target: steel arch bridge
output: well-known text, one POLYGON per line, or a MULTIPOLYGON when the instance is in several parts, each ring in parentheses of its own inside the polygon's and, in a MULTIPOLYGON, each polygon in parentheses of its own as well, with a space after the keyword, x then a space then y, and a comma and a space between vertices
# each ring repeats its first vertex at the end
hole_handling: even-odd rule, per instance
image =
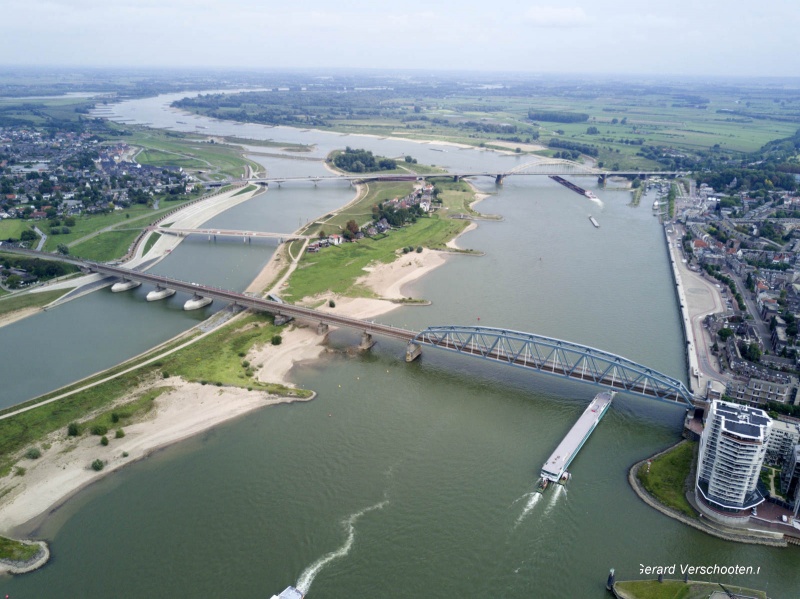
POLYGON ((479 326, 435 326, 421 332, 410 342, 416 345, 426 345, 544 373, 598 385, 675 404, 684 403, 693 409, 692 394, 682 382, 620 356, 579 344, 529 333, 479 326))

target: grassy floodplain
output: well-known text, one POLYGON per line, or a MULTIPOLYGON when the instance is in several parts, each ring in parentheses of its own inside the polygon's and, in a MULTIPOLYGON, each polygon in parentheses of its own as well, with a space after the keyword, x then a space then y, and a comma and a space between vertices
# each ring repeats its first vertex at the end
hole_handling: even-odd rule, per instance
MULTIPOLYGON (((634 599, 707 599, 713 591, 722 591, 718 583, 695 581, 685 583, 681 580, 665 580, 661 583, 653 580, 649 581, 621 581, 616 583, 615 589, 625 594, 622 596, 634 599)), ((738 595, 760 599, 767 599, 766 592, 726 584, 725 588, 738 595)))
POLYGON ((505 90, 485 93, 453 81, 442 81, 435 92, 419 86, 394 82, 393 90, 365 92, 343 98, 332 90, 299 92, 225 94, 224 101, 210 97, 181 102, 183 109, 217 118, 303 126, 348 133, 366 133, 380 136, 445 141, 492 148, 492 142, 502 141, 505 149, 536 152, 549 157, 563 149, 547 146, 553 139, 596 147, 596 160, 613 169, 661 169, 656 153, 642 151, 644 146, 674 149, 678 153, 692 154, 715 147, 719 151, 737 153, 753 152, 771 140, 791 136, 800 125, 795 98, 786 90, 776 90, 759 84, 699 85, 674 83, 657 87, 632 81, 616 83, 555 81, 526 82, 515 80, 505 90), (529 113, 540 115, 564 113, 587 116, 574 122, 530 117, 529 113))
POLYGON ((28 230, 32 230, 31 223, 18 219, 4 219, 0 221, 0 241, 10 239, 19 240, 22 232, 28 230))
POLYGON ((644 488, 659 501, 663 504, 693 518, 697 518, 697 513, 689 503, 685 496, 685 485, 690 473, 697 446, 697 442, 683 442, 663 455, 651 460, 649 471, 646 463, 640 467, 637 475, 644 488))
POLYGON ((0 420, 0 474, 6 473, 26 448, 73 422, 80 422, 85 429, 87 415, 93 422, 104 422, 114 414, 128 414, 131 419, 142 412, 160 393, 153 387, 168 387, 171 378, 177 376, 186 380, 206 384, 236 386, 284 396, 308 397, 311 391, 289 388, 279 384, 263 383, 254 380, 253 376, 258 365, 244 365, 243 358, 252 347, 271 343, 274 335, 280 334, 281 327, 275 327, 270 316, 255 314, 236 319, 218 330, 169 355, 163 354, 197 336, 196 332, 90 378, 4 411, 8 413, 27 405, 32 405, 119 373, 155 357, 160 359, 130 372, 40 407, 0 420), (144 385, 149 386, 141 392, 132 391, 144 385), (130 397, 123 405, 118 403, 126 396, 130 397), (163 381, 163 385, 156 385, 156 381, 163 381))
POLYGON ((186 170, 200 171, 209 178, 217 180, 230 178, 237 179, 245 175, 247 165, 257 172, 261 168, 258 164, 242 157, 240 148, 225 144, 211 143, 205 137, 173 132, 167 132, 151 129, 135 128, 125 140, 128 144, 143 148, 135 157, 136 162, 147 165, 180 167, 186 170))
POLYGON ((0 300, 0 316, 24 309, 44 306, 54 301, 72 289, 58 289, 60 290, 45 291, 37 293, 30 293, 16 294, 11 296, 5 297, 0 300))
MULTIPOLYGON (((467 225, 467 221, 448 218, 447 211, 443 209, 442 214, 435 213, 418 219, 416 223, 370 238, 366 237, 356 242, 324 248, 319 252, 304 254, 297 269, 289 279, 289 285, 281 291, 281 296, 290 301, 296 301, 328 291, 337 294, 355 297, 374 297, 371 291, 355 283, 356 279, 364 275, 364 268, 373 262, 388 263, 396 259, 399 250, 405 247, 443 249, 447 241, 458 235, 467 225)), ((308 227, 304 233, 313 237, 322 232, 328 235, 339 232, 350 219, 354 220, 361 226, 372 219, 372 206, 386 200, 404 196, 411 192, 414 186, 411 182, 373 182, 365 185, 366 193, 340 211, 326 215, 308 227)), ((465 183, 455 183, 458 199, 452 199, 453 203, 463 205, 465 190, 460 186, 470 187, 465 183)), ((296 252, 300 246, 291 246, 290 250, 296 252)))

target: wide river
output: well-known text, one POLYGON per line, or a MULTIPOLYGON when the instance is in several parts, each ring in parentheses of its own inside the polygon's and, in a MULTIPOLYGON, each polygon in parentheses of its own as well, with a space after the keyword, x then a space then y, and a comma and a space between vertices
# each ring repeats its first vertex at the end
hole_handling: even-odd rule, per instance
MULTIPOLYGON (((643 504, 627 485, 629 465, 679 440, 684 410, 638 397, 620 395, 571 467, 573 481, 542 496, 533 493, 540 467, 598 389, 430 350, 418 362, 406 364, 401 343, 381 339, 371 353, 353 358, 337 353, 293 370, 294 381, 319 393, 313 402, 263 409, 161 452, 95 484, 51 515, 35 533, 51 542, 53 558, 43 570, 0 582, 0 593, 14 597, 268 597, 291 584, 303 587, 311 598, 405 597, 604 598, 609 567, 622 579, 639 577, 639 565, 760 566, 759 575, 716 577, 710 579, 765 589, 775 598, 796 597, 800 582, 800 552, 794 547, 782 550, 724 542, 679 524, 643 504)), ((417 329, 436 324, 480 324, 545 334, 608 350, 686 380, 683 342, 663 234, 646 198, 637 209, 629 206, 629 192, 597 188, 592 178, 576 181, 595 190, 603 204, 593 203, 544 177, 509 177, 501 189, 488 179, 477 183, 493 195, 478 208, 504 216, 503 222, 485 222, 461 238, 460 245, 485 251, 485 257, 457 256, 404 293, 433 300, 430 307, 405 307, 379 320, 417 329)), ((4 406, 13 404, 119 362, 195 324, 203 315, 182 313, 180 297, 155 305, 142 301, 145 291, 112 295, 107 289, 0 330, 0 345, 16 349, 0 363, 4 406)), ((314 144, 313 158, 347 145, 455 169, 509 170, 527 158, 441 145, 229 123, 179 114, 167 108, 174 95, 111 106, 112 118, 187 131, 314 144)), ((212 226, 287 231, 352 199, 353 190, 344 184, 294 184, 276 188, 213 219, 212 226)), ((242 290, 274 252, 274 244, 209 243, 199 238, 185 242, 157 267, 159 272, 242 290)), ((323 174, 321 162, 253 155, 273 175, 323 174)), ((331 336, 333 346, 356 342, 356 332, 341 331, 331 336)))

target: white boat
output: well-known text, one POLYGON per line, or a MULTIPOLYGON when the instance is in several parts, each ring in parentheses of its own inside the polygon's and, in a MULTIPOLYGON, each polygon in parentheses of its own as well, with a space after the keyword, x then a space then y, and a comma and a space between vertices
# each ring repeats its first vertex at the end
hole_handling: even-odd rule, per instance
POLYGON ((116 283, 112 285, 111 290, 114 293, 126 291, 137 287, 141 285, 141 281, 128 280, 124 280, 116 283))
POLYGON ((653 210, 657 210, 661 207, 660 206, 659 200, 655 200, 653 204, 653 210))
POLYGON ((587 190, 584 192, 586 197, 593 200, 600 199, 591 191, 587 190))

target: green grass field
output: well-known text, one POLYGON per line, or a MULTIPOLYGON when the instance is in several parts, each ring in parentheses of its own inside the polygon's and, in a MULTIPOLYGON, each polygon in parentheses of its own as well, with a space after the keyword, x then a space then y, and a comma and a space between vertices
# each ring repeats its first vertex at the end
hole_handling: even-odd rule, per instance
MULTIPOLYGON (((372 292, 355 284, 356 279, 365 274, 363 268, 374 262, 389 263, 396 259, 401 248, 422 246, 430 248, 441 248, 468 225, 466 221, 443 218, 435 215, 418 219, 416 223, 374 238, 365 238, 353 243, 346 243, 339 246, 324 248, 319 253, 305 253, 298 267, 289 279, 289 284, 280 295, 290 301, 296 301, 328 291, 338 294, 357 297, 373 296, 372 292)), ((409 261, 413 260, 414 254, 408 254, 409 261)))
MULTIPOLYGON (((637 599, 707 599, 715 591, 722 591, 717 583, 691 581, 687 584, 680 580, 664 580, 661 584, 656 580, 648 581, 621 581, 616 583, 615 588, 630 597, 637 599)), ((760 599, 768 599, 765 592, 731 585, 726 583, 725 587, 730 591, 744 597, 750 597, 760 599)))
POLYGON ((19 240, 22 232, 26 230, 31 230, 31 223, 20 219, 4 219, 0 221, 0 242, 9 239, 19 240))
POLYGON ((0 536, 0 559, 4 559, 17 562, 26 562, 32 559, 39 553, 40 549, 39 545, 33 545, 25 544, 15 540, 0 536))
POLYGON ((112 231, 101 233, 94 237, 70 247, 70 255, 90 260, 104 262, 116 259, 124 256, 130 246, 136 238, 142 229, 124 229, 126 230, 112 231))
POLYGON ((161 234, 153 232, 148 238, 143 249, 142 255, 146 255, 155 244, 161 236, 161 234))
POLYGON ((640 467, 638 474, 638 478, 646 490, 663 504, 679 511, 692 518, 697 517, 697 513, 691 506, 686 498, 684 489, 686 481, 689 476, 697 443, 685 442, 651 462, 649 472, 646 464, 640 467))
POLYGON ((0 298, 0 315, 8 314, 15 311, 33 307, 37 307, 44 306, 54 301, 65 294, 72 289, 62 289, 60 290, 46 291, 35 293, 28 292, 0 298))

